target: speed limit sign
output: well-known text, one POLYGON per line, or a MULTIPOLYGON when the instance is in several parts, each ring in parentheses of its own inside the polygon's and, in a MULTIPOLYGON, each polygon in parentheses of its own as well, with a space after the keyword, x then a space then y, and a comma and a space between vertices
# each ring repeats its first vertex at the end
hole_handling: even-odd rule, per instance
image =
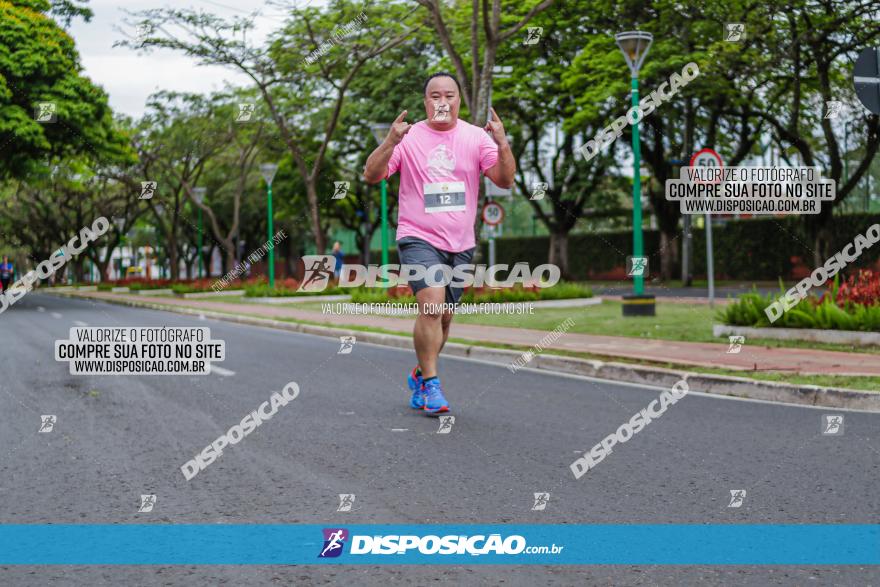
POLYGON ((712 149, 704 148, 693 155, 690 160, 689 167, 699 167, 716 168, 719 170, 714 178, 707 181, 702 181, 695 178, 698 183, 720 183, 721 179, 721 170, 723 167, 723 163, 719 154, 712 149))
POLYGON ((500 224, 504 217, 504 210, 502 206, 494 201, 490 201, 485 204, 482 211, 482 218, 485 223, 492 226, 500 224))

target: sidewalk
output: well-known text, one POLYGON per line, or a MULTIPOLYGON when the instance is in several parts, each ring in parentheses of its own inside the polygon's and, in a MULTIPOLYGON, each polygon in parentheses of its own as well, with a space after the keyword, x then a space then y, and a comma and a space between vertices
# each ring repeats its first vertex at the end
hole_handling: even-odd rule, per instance
MULTIPOLYGON (((880 356, 860 353, 791 348, 749 347, 748 341, 737 354, 727 354, 728 343, 700 343, 582 334, 567 332, 546 348, 620 358, 747 371, 772 371, 808 375, 880 376, 880 356)), ((318 311, 262 305, 249 305, 214 301, 91 292, 76 292, 76 296, 175 306, 276 319, 288 319, 318 322, 333 326, 350 325, 376 327, 409 335, 412 331, 414 317, 400 318, 363 315, 325 315, 318 311)), ((549 333, 537 330, 479 325, 458 324, 453 321, 450 337, 475 341, 532 347, 549 333)))

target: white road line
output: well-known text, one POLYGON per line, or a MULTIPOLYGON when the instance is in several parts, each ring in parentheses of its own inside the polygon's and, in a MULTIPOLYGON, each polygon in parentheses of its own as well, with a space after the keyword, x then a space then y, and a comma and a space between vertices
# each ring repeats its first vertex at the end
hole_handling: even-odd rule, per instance
POLYGON ((87 327, 88 325, 88 323, 79 320, 75 320, 74 319, 73 324, 80 327, 87 327))
POLYGON ((392 428, 391 431, 399 432, 400 431, 407 431, 410 429, 400 428, 392 428))
POLYGON ((51 312, 51 315, 53 318, 60 319, 62 318, 62 315, 60 313, 56 312, 51 312))
POLYGON ((38 306, 37 309, 38 312, 45 312, 45 308, 42 306, 38 306))
POLYGON ((233 371, 225 369, 221 367, 216 366, 212 363, 210 369, 212 374, 223 376, 234 376, 236 373, 233 371))

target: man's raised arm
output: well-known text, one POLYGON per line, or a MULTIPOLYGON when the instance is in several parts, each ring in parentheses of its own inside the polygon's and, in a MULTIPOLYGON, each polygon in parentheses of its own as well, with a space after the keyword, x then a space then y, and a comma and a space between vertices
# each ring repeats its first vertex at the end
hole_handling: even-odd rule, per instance
POLYGON ((386 176, 388 164, 392 155, 395 146, 401 142, 412 126, 404 120, 408 112, 405 109, 392 124, 386 137, 382 144, 371 153, 366 162, 363 174, 365 181, 369 184, 374 184, 379 182, 386 176))

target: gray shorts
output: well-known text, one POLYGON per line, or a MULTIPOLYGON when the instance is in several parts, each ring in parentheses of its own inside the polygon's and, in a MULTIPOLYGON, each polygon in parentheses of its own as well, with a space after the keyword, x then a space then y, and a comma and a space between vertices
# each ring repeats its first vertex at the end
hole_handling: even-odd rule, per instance
MULTIPOLYGON (((440 250, 424 240, 416 237, 406 236, 399 240, 397 244, 400 264, 423 265, 426 269, 433 265, 447 265, 453 268, 463 264, 467 264, 471 262, 475 251, 475 247, 456 253, 440 250)), ((445 304, 457 304, 463 292, 463 288, 457 287, 452 283, 445 286, 445 304)), ((429 286, 424 279, 420 280, 412 280, 408 283, 414 293, 429 286)), ((437 270, 433 278, 435 282, 443 280, 443 273, 437 270)))

